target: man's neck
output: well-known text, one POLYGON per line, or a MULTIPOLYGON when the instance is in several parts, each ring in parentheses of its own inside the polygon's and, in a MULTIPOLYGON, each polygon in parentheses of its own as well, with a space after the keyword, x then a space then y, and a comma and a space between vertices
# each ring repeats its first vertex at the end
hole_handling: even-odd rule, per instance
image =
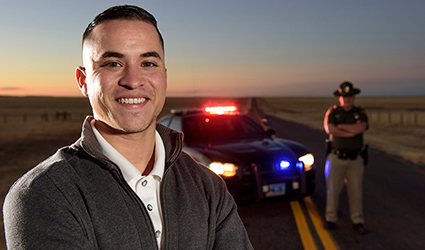
POLYGON ((143 132, 137 133, 123 133, 114 129, 110 127, 104 123, 94 120, 93 119, 94 124, 99 132, 108 143, 113 147, 130 162, 144 175, 149 174, 153 168, 155 161, 155 149, 155 126, 151 126, 143 132))
POLYGON ((353 107, 354 106, 346 106, 342 105, 342 107, 346 112, 350 111, 353 107))

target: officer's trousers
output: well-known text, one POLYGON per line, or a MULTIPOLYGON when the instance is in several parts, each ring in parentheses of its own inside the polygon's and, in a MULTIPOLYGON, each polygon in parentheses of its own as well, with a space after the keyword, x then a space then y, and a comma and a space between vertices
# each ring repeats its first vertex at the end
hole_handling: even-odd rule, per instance
POLYGON ((347 159, 340 159, 335 153, 330 153, 327 159, 325 169, 325 175, 327 188, 326 209, 325 217, 328 222, 337 222, 338 218, 338 211, 340 194, 344 186, 345 181, 346 179, 346 186, 347 190, 350 214, 350 217, 353 224, 364 223, 363 210, 363 181, 364 167, 363 160, 359 155, 355 160, 347 159))

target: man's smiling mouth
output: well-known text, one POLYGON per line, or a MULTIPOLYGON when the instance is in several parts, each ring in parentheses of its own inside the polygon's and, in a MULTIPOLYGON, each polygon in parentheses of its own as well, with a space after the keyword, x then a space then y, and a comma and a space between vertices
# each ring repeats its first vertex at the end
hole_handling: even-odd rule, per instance
POLYGON ((146 100, 146 98, 120 98, 117 100, 119 103, 126 104, 137 104, 144 103, 146 100))

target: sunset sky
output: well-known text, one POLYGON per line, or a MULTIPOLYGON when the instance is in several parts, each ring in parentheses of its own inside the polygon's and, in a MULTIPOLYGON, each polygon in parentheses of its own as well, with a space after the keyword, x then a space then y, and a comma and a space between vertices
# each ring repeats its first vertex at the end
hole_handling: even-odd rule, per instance
POLYGON ((136 4, 148 10, 157 18, 160 31, 165 39, 166 63, 168 70, 168 96, 229 96, 233 97, 252 96, 331 96, 342 81, 349 80, 366 96, 411 95, 425 95, 425 0, 372 0, 368 1, 328 0, 319 1, 289 0, 157 0, 153 1, 85 0, 62 1, 54 0, 0 0, 0 95, 29 96, 82 96, 77 87, 74 77, 75 68, 81 64, 80 46, 82 33, 89 22, 101 11, 116 4, 136 4))

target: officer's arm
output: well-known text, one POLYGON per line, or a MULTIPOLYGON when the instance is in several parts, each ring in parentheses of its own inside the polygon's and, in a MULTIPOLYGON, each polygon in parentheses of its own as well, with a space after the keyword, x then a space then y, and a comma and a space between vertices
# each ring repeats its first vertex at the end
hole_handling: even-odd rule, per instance
POLYGON ((332 107, 331 107, 326 111, 323 123, 324 129, 327 134, 330 134, 329 127, 328 128, 329 119, 329 115, 332 110, 332 107))
POLYGON ((351 137, 355 136, 355 134, 351 132, 339 128, 339 125, 334 124, 331 112, 337 107, 333 106, 335 107, 330 107, 327 111, 324 118, 324 123, 323 121, 325 132, 331 136, 340 137, 351 137))
POLYGON ((367 122, 361 122, 360 120, 356 122, 358 123, 350 124, 338 124, 337 127, 342 130, 350 133, 354 133, 354 135, 358 134, 363 133, 365 132, 368 126, 367 122))
POLYGON ((336 124, 329 123, 328 126, 329 133, 336 137, 352 137, 356 135, 357 134, 340 128, 339 129, 339 125, 334 125, 336 124))

